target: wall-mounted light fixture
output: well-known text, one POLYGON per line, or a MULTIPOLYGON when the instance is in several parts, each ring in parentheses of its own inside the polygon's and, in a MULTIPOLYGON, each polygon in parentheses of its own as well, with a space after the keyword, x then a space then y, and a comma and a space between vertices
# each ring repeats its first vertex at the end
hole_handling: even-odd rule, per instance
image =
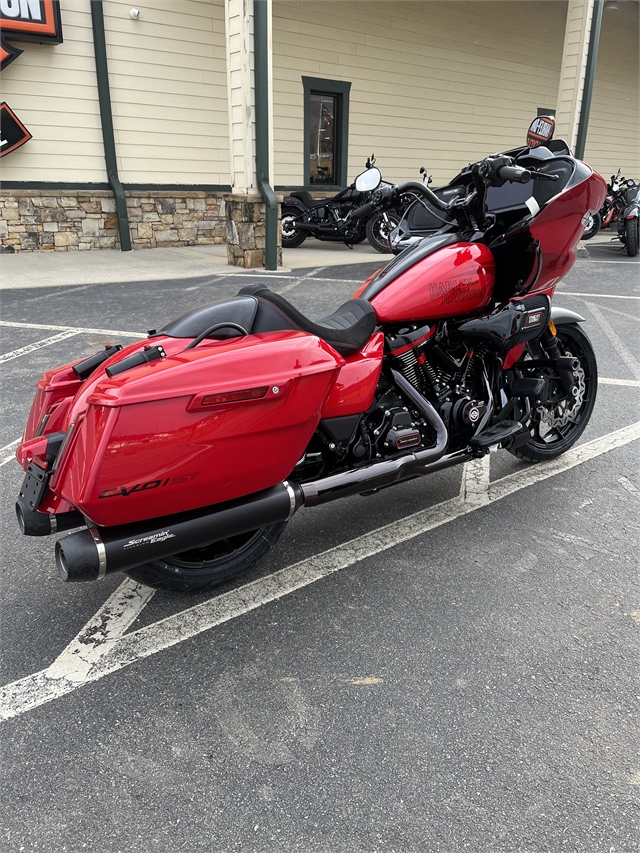
POLYGON ((136 20, 138 19, 140 15, 140 11, 138 9, 132 8, 129 14, 131 19, 136 20))

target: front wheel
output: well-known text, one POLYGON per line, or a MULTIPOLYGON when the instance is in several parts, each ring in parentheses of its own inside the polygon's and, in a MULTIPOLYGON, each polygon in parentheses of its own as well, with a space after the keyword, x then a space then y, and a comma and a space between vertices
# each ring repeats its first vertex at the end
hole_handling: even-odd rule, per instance
POLYGON ((305 241, 308 231, 297 228, 297 224, 299 217, 299 212, 294 208, 283 207, 282 211, 281 220, 281 234, 282 246, 285 248, 294 248, 300 245, 305 241))
POLYGON ((286 522, 277 523, 202 547, 183 552, 163 559, 154 561, 125 571, 125 573, 136 581, 152 588, 180 592, 201 592, 215 587, 249 570, 263 557, 277 541, 286 526, 286 522))
POLYGON ((594 213, 586 213, 583 219, 584 229, 582 236, 583 241, 593 238, 600 230, 602 225, 602 219, 600 214, 598 212, 594 213))
MULTIPOLYGON (((573 374, 574 384, 571 396, 541 405, 533 409, 527 426, 530 433, 530 441, 509 452, 516 456, 534 462, 551 460, 564 453, 572 447, 586 428, 594 407, 597 390, 597 364, 591 344, 585 333, 575 324, 557 326, 557 337, 559 346, 564 356, 577 358, 579 365, 573 374)), ((547 379, 551 385, 558 385, 557 380, 547 379)), ((545 369, 541 368, 540 376, 545 376, 545 369)))
POLYGON ((375 214, 368 219, 366 226, 366 235, 371 245, 380 253, 391 253, 392 251, 389 238, 391 234, 400 223, 400 217, 396 214, 387 212, 375 214))
POLYGON ((636 217, 636 218, 625 220, 625 245, 627 253, 630 257, 634 257, 638 254, 639 246, 639 241, 640 219, 636 217))

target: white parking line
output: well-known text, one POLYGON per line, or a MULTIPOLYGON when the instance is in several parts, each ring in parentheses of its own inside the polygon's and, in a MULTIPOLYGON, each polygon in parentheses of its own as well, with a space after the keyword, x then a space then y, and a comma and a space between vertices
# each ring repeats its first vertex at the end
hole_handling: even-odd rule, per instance
MULTIPOLYGON (((126 635, 115 638, 132 613, 123 605, 120 610, 119 624, 113 636, 109 635, 73 668, 73 650, 96 622, 98 614, 61 655, 64 665, 55 662, 48 668, 0 688, 0 719, 10 719, 73 691, 84 684, 98 680, 131 664, 158 653, 200 633, 279 599, 346 567, 378 554, 537 483, 568 470, 640 438, 640 421, 620 430, 583 444, 551 462, 523 468, 488 485, 487 503, 464 499, 464 485, 462 495, 391 523, 234 590, 126 635)), ((126 582, 115 595, 122 597, 134 592, 130 584, 126 582)), ((478 484, 487 481, 482 471, 475 479, 478 484)), ((113 607, 113 597, 104 607, 113 607)))
POLYGON ((14 351, 0 355, 0 364, 28 354, 37 350, 64 340, 79 334, 78 330, 69 330, 33 343, 14 351))
POLYGON ((45 330, 57 330, 73 332, 79 334, 91 334, 112 336, 133 337, 138 338, 147 336, 142 332, 121 331, 79 327, 72 327, 56 325, 6 321, 0 321, 0 326, 18 328, 25 328, 45 330))
POLYGON ((22 437, 21 437, 0 448, 0 468, 15 458, 15 450, 20 443, 21 443, 22 437))
POLYGON ((602 313, 593 303, 586 302, 587 307, 596 321, 605 333, 611 343, 636 379, 640 381, 640 364, 602 313))
POLYGON ((584 299, 591 298, 617 299, 630 300, 640 300, 640 296, 623 295, 603 294, 585 293, 571 292, 558 289, 556 293, 556 297, 561 296, 568 296, 579 297, 584 299))
POLYGON ((617 315, 627 320, 631 320, 636 322, 640 322, 640 317, 630 313, 616 310, 607 305, 603 305, 602 309, 606 311, 617 315))
POLYGON ((279 295, 289 291, 296 287, 300 284, 309 279, 313 278, 316 273, 323 271, 326 267, 320 267, 312 270, 307 274, 294 280, 281 289, 277 291, 279 295))
POLYGON ((52 679, 64 678, 73 681, 84 681, 87 675, 98 660, 125 632, 135 620, 154 594, 156 590, 136 583, 128 579, 113 593, 101 608, 47 670, 48 677, 52 679))
POLYGON ((598 384, 600 385, 604 384, 607 385, 629 387, 640 387, 640 380, 631 380, 600 377, 598 377, 598 384))

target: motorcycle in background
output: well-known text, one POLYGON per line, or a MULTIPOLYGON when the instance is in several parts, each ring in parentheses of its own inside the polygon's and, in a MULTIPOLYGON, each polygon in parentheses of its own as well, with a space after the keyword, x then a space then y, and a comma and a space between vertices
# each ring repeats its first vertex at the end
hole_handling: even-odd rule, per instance
MULTIPOLYGON (((351 247, 364 241, 367 237, 366 222, 355 222, 348 217, 351 212, 365 203, 370 193, 361 191, 353 183, 332 198, 324 199, 313 199, 308 191, 294 191, 284 198, 281 214, 281 239, 283 248, 294 248, 300 246, 309 235, 324 241, 340 241, 351 247)), ((367 170, 375 167, 375 156, 373 155, 365 162, 367 170)))
POLYGON ((624 206, 624 194, 623 185, 625 180, 621 175, 620 168, 617 173, 611 176, 610 182, 607 186, 607 195, 599 212, 585 214, 583 240, 591 239, 603 228, 608 227, 611 222, 617 222, 624 206))
POLYGON ((623 193, 624 209, 619 220, 618 237, 625 246, 627 253, 630 257, 634 257, 638 254, 640 238, 640 221, 639 217, 640 205, 640 186, 634 180, 630 179, 625 181, 625 187, 623 193))
POLYGON ((532 463, 553 459, 573 447, 589 422, 597 394, 597 363, 580 315, 551 303, 557 285, 573 267, 585 212, 601 208, 607 185, 587 164, 542 145, 485 158, 469 168, 463 192, 446 202, 419 181, 379 189, 380 171, 372 167, 357 178, 355 189, 371 199, 350 215, 358 223, 409 194, 420 196, 451 223, 445 232, 423 239, 372 275, 345 304, 323 319, 313 320, 263 283, 243 286, 238 294, 195 309, 127 347, 111 345, 91 357, 46 371, 39 382, 17 457, 25 473, 16 509, 23 534, 41 537, 78 528, 55 543, 58 572, 66 582, 92 581, 118 571, 154 588, 178 591, 206 590, 250 569, 276 542, 299 507, 312 507, 352 495, 365 494, 485 455, 500 448, 532 463))

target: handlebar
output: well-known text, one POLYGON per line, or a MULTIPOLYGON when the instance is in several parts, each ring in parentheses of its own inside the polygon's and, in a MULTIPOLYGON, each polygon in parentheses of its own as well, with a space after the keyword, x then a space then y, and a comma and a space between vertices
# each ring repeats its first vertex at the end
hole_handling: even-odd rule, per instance
POLYGON ((515 166, 504 165, 497 168, 496 173, 499 179, 523 184, 527 183, 532 179, 532 174, 529 170, 515 166))
POLYGON ((403 195, 411 193, 421 196, 435 208, 449 214, 453 213, 458 218, 463 215, 463 211, 476 207, 474 212, 479 222, 484 218, 483 207, 487 186, 501 186, 507 181, 524 184, 532 180, 545 180, 558 181, 559 175, 538 172, 512 165, 512 159, 504 155, 498 155, 485 160, 473 167, 475 188, 465 199, 457 197, 446 203, 423 182, 409 181, 401 185, 388 187, 374 191, 370 201, 350 213, 350 219, 354 221, 369 215, 376 210, 382 210, 389 207, 403 195))

